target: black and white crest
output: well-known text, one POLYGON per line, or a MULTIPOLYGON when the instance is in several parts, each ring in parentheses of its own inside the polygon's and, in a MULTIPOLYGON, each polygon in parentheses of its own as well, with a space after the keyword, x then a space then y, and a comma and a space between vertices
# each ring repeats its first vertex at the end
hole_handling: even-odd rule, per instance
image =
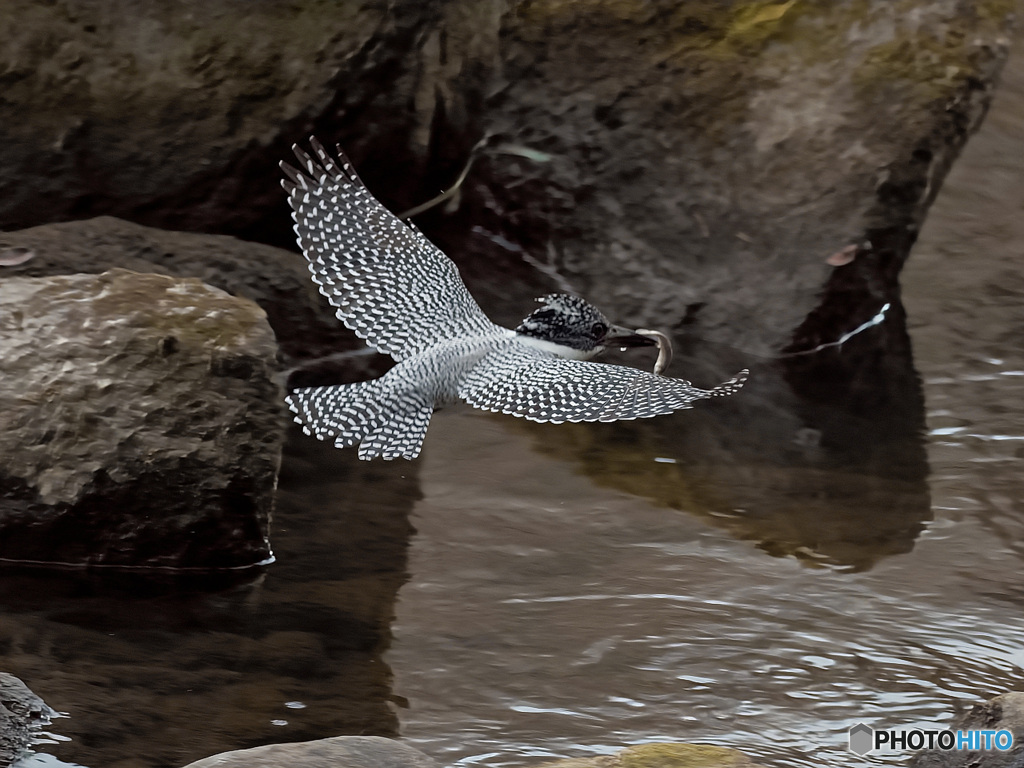
POLYGON ((568 294, 551 294, 537 299, 543 306, 526 317, 516 329, 517 333, 544 341, 582 351, 590 351, 600 346, 610 327, 610 323, 603 313, 584 299, 568 294))

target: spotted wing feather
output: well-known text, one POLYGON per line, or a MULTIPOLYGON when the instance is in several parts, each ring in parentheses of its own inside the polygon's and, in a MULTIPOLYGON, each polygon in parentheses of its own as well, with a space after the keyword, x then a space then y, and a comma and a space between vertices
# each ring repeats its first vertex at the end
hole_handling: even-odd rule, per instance
POLYGON ((656 375, 628 367, 553 357, 530 349, 512 348, 494 353, 483 359, 460 388, 459 396, 474 407, 542 422, 607 422, 652 417, 691 407, 695 401, 734 393, 742 387, 748 373, 745 369, 732 379, 710 390, 697 388, 687 381, 656 375))
POLYGON ((310 139, 315 158, 294 146, 301 169, 281 164, 287 179, 282 181, 292 208, 298 241, 318 288, 336 308, 339 319, 374 348, 401 361, 443 339, 492 332, 495 328, 468 292, 454 263, 414 228, 394 216, 368 192, 341 151, 335 161, 315 138, 310 139))

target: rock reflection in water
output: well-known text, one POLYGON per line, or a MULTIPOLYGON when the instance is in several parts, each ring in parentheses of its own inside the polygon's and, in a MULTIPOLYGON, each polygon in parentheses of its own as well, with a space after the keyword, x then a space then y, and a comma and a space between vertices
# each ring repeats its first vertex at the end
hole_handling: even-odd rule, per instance
POLYGON ((313 739, 329 734, 395 735, 397 724, 390 703, 390 671, 380 657, 389 644, 395 594, 405 579, 405 552, 412 530, 407 515, 419 489, 408 465, 372 465, 301 436, 296 429, 282 475, 272 535, 277 561, 262 574, 234 584, 207 577, 158 579, 131 572, 108 572, 93 575, 5 570, 0 581, 0 655, 5 670, 29 681, 54 709, 70 714, 52 728, 72 741, 39 748, 91 768, 149 766, 172 768, 217 752, 275 741, 313 739))

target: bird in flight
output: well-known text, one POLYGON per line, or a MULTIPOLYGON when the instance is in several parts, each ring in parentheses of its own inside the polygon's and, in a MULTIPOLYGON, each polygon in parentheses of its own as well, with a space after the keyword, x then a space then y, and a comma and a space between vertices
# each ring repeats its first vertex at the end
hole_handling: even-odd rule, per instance
POLYGON ((369 193, 340 149, 334 160, 314 137, 309 139, 315 157, 293 145, 300 169, 280 163, 287 178, 281 181, 292 208, 298 242, 316 284, 336 310, 337 317, 371 347, 394 358, 397 364, 381 378, 352 384, 294 389, 286 400, 305 432, 342 448, 358 445, 358 458, 412 459, 419 455, 431 416, 437 407, 460 400, 480 409, 546 422, 616 421, 651 417, 690 407, 694 401, 735 393, 746 380, 747 371, 708 391, 687 382, 627 367, 588 361, 607 347, 652 346, 655 338, 612 325, 598 309, 576 296, 555 293, 537 300, 542 304, 513 330, 492 323, 469 293, 454 263, 412 226, 397 218, 369 193))

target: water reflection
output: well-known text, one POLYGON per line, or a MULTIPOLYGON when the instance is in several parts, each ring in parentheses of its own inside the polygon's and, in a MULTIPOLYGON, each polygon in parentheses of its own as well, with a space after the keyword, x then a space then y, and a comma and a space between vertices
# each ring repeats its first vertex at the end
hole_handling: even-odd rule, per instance
MULTIPOLYGON (((692 513, 742 539, 755 540, 769 554, 795 556, 809 563, 838 565, 862 571, 886 556, 909 552, 931 514, 924 443, 924 402, 920 382, 913 367, 902 307, 895 303, 881 322, 835 346, 807 355, 783 355, 775 361, 754 366, 743 396, 699 405, 694 410, 652 420, 602 425, 516 425, 534 436, 538 449, 550 456, 573 460, 584 473, 602 486, 619 489, 659 505, 692 513)), ((682 339, 678 345, 691 353, 676 366, 702 369, 700 354, 711 355, 682 339)))

